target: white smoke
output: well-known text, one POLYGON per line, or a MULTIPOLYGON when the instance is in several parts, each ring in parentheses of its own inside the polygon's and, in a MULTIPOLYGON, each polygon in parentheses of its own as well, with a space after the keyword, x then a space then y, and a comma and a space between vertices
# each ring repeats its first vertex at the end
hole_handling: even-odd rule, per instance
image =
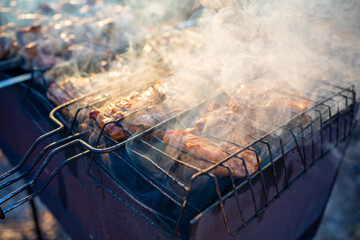
POLYGON ((201 77, 205 75, 220 82, 224 89, 229 90, 240 83, 250 81, 257 78, 265 78, 271 81, 284 81, 301 92, 308 92, 318 80, 325 80, 332 83, 348 82, 357 84, 359 71, 359 55, 360 47, 359 36, 360 30, 359 25, 360 10, 359 3, 355 1, 334 1, 328 0, 307 2, 296 0, 288 1, 200 1, 212 9, 203 9, 193 15, 197 22, 193 30, 200 38, 204 47, 190 55, 178 54, 174 56, 167 54, 163 58, 172 58, 177 60, 167 62, 176 62, 174 73, 185 71, 193 73, 195 79, 200 73, 201 77))

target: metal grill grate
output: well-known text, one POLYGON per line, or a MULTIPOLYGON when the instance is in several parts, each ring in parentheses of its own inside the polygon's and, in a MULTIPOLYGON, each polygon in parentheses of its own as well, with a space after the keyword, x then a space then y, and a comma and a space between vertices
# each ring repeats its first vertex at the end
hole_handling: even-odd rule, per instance
MULTIPOLYGON (((155 126, 138 133, 132 133, 123 126, 120 119, 105 123, 100 130, 89 128, 78 133, 78 127, 82 113, 87 112, 110 98, 91 98, 99 94, 102 90, 88 94, 57 107, 50 113, 50 117, 59 127, 37 139, 19 164, 12 170, 0 176, 0 180, 8 179, 11 175, 22 168, 26 162, 31 162, 31 167, 19 176, 2 184, 0 190, 26 176, 32 176, 30 181, 10 194, 0 199, 1 205, 19 193, 33 186, 48 164, 57 153, 79 145, 84 151, 62 162, 52 173, 43 186, 29 196, 2 210, 2 218, 10 211, 40 194, 65 165, 90 154, 93 161, 89 163, 88 173, 96 182, 160 229, 169 236, 181 234, 182 226, 194 217, 210 207, 220 206, 228 234, 233 236, 257 217, 278 198, 299 178, 320 159, 327 154, 351 133, 354 115, 356 95, 353 86, 347 87, 333 86, 323 82, 324 89, 319 88, 316 99, 308 98, 312 103, 312 107, 301 113, 292 113, 291 117, 279 115, 268 121, 261 122, 261 126, 255 124, 250 115, 240 121, 228 123, 239 129, 241 133, 252 140, 246 147, 215 136, 205 136, 215 141, 224 141, 242 149, 206 169, 200 169, 172 156, 165 152, 166 144, 154 133, 160 129, 187 128, 190 121, 186 120, 215 100, 227 98, 226 93, 219 91, 213 96, 159 123, 155 126), (128 204, 104 183, 91 173, 91 169, 98 166, 115 181, 141 206, 140 210, 128 204), (131 136, 122 142, 117 142, 104 134, 105 126, 115 122, 131 136), (241 159, 245 167, 246 177, 239 179, 234 177, 230 168, 223 164, 233 157, 241 159), (245 151, 250 151, 255 154, 260 167, 256 174, 250 175, 246 167, 245 161, 240 154, 245 151), (239 221, 229 221, 223 202, 232 198, 236 203, 239 221), (38 156, 31 155, 43 140, 60 133, 68 136, 45 147, 38 156), (56 116, 61 116, 69 107, 77 109, 71 121, 59 121, 56 116), (228 177, 219 178, 211 172, 219 165, 228 170, 228 177), (92 147, 86 140, 90 134, 97 134, 96 140, 92 147), (131 181, 122 175, 129 170, 137 181, 131 181), (103 162, 104 158, 110 159, 110 167, 103 162), (33 169, 45 157, 34 174, 33 169)), ((278 91, 278 93, 294 98, 306 98, 278 91)), ((306 93, 307 97, 314 94, 306 93)))

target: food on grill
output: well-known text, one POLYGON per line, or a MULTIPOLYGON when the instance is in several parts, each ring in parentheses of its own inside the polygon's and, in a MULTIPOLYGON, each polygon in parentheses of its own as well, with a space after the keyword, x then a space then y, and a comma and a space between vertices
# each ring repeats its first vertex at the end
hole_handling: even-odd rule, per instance
MULTIPOLYGON (((106 134, 111 136, 115 140, 124 140, 131 134, 137 134, 158 124, 172 117, 190 107, 199 100, 195 98, 187 95, 185 88, 184 90, 182 84, 174 79, 170 79, 161 83, 153 83, 147 88, 138 89, 127 96, 116 97, 107 101, 104 105, 96 109, 90 113, 90 117, 94 120, 98 128, 101 129, 105 123, 116 121, 118 123, 109 123, 104 130, 106 134)), ((162 139, 164 133, 164 129, 160 127, 151 133, 162 139)))
MULTIPOLYGON (((310 105, 310 101, 304 98, 298 93, 289 91, 290 95, 283 94, 271 89, 246 85, 241 85, 228 100, 211 103, 204 112, 198 116, 193 127, 185 130, 173 130, 166 133, 163 141, 168 144, 166 151, 169 155, 181 161, 183 161, 201 169, 208 168, 213 164, 221 161, 231 154, 239 151, 267 132, 282 124, 284 118, 276 119, 277 115, 292 113, 300 113, 306 110, 310 105), (264 130, 256 128, 256 122, 261 121, 260 117, 265 121, 275 123, 267 129, 263 126, 264 130), (203 137, 212 139, 211 141, 203 137)), ((245 159, 249 174, 253 174, 258 169, 258 165, 255 153, 249 150, 245 150, 239 155, 245 159)), ((232 158, 223 165, 230 167, 234 176, 239 177, 245 176, 245 170, 239 158, 232 158)), ((228 170, 220 166, 215 169, 215 174, 219 176, 226 176, 228 170)))
MULTIPOLYGON (((129 36, 134 36, 142 30, 139 28, 135 28, 135 22, 133 17, 126 7, 120 5, 108 4, 101 2, 92 3, 74 4, 66 3, 55 5, 42 4, 38 10, 16 9, 11 7, 10 11, 18 13, 18 17, 12 20, 11 27, 5 27, 10 35, 14 35, 14 41, 21 51, 17 52, 25 57, 26 63, 23 67, 29 69, 33 67, 39 67, 43 69, 51 68, 59 63, 73 58, 80 59, 87 59, 91 56, 98 55, 104 55, 109 56, 123 50, 127 45, 129 36)), ((1 49, 1 42, 0 45, 0 61, 13 56, 7 56, 6 50, 1 49)))
MULTIPOLYGON (((33 65, 34 67, 38 67, 41 69, 48 69, 64 61, 64 59, 58 56, 59 53, 57 52, 55 47, 53 50, 49 50, 48 46, 44 46, 45 40, 42 42, 40 42, 44 45, 38 45, 40 44, 36 42, 32 42, 26 45, 24 48, 25 57, 26 61, 25 68, 28 69, 32 69, 33 65)), ((54 48, 55 44, 55 43, 52 42, 48 44, 51 44, 54 48)))
POLYGON ((244 146, 248 145, 258 134, 255 129, 244 124, 245 120, 243 115, 239 112, 232 111, 227 105, 221 105, 218 103, 210 104, 205 113, 201 115, 196 119, 195 124, 192 128, 188 128, 187 131, 198 135, 200 134, 221 139, 235 143, 239 145, 244 146))
MULTIPOLYGON (((169 130, 164 137, 164 141, 167 145, 166 151, 169 155, 179 160, 189 164, 201 170, 211 167, 211 166, 224 160, 231 155, 238 152, 243 148, 224 142, 215 142, 182 130, 169 130)), ((214 169, 214 174, 220 177, 224 177, 229 175, 229 171, 227 167, 229 168, 233 176, 240 178, 246 176, 246 169, 249 175, 251 175, 257 171, 260 163, 261 159, 256 156, 255 152, 249 150, 245 150, 223 163, 223 166, 219 166, 214 169), (245 162, 246 168, 245 170, 243 161, 245 162)))
POLYGON ((47 97, 52 101, 58 105, 68 102, 72 99, 80 97, 88 93, 101 86, 101 82, 95 82, 94 77, 67 77, 65 80, 58 83, 54 82, 49 85, 47 92, 47 97))
MULTIPOLYGON (((205 112, 198 117, 193 127, 186 130, 195 134, 203 134, 233 142, 244 147, 256 138, 261 136, 265 131, 269 131, 275 127, 281 125, 285 119, 302 112, 310 107, 311 102, 303 97, 299 93, 289 91, 289 95, 274 92, 274 90, 261 87, 256 87, 243 84, 233 92, 235 92, 227 102, 216 102, 209 105, 205 112), (273 124, 262 124, 262 122, 265 122, 273 124), (259 124, 259 129, 254 128, 259 124)), ((302 123, 307 124, 310 118, 302 117, 300 119, 302 123)))
POLYGON ((49 86, 47 91, 46 94, 47 98, 58 105, 60 105, 67 102, 71 100, 72 98, 54 83, 49 86))
POLYGON ((139 55, 134 62, 131 55, 129 60, 127 55, 122 56, 118 56, 116 61, 107 57, 92 57, 88 60, 76 60, 76 62, 68 62, 55 67, 45 73, 45 79, 49 82, 48 95, 49 99, 57 104, 61 104, 73 98, 78 97, 99 87, 103 87, 102 82, 109 83, 114 86, 116 81, 128 83, 130 81, 138 83, 143 82, 148 83, 158 81, 158 79, 164 79, 174 74, 170 68, 171 63, 167 62, 163 57, 167 49, 176 49, 181 46, 186 45, 182 50, 189 51, 199 46, 192 37, 188 37, 189 33, 172 29, 168 29, 164 32, 159 32, 154 30, 154 34, 160 34, 147 38, 144 43, 144 47, 140 50, 139 55), (119 65, 118 71, 111 71, 100 74, 94 74, 88 78, 76 77, 68 77, 76 74, 80 69, 86 73, 92 73, 101 67, 110 63, 114 65, 119 65), (69 75, 67 77, 64 72, 69 75))
MULTIPOLYGON (((288 120, 303 112, 311 107, 311 101, 298 92, 292 89, 287 83, 281 82, 275 82, 269 87, 255 86, 243 84, 238 88, 236 88, 230 99, 227 102, 227 110, 238 114, 254 121, 254 125, 264 130, 269 131, 276 126, 283 124, 285 120, 288 120), (271 124, 263 124, 266 123, 273 123, 271 124)), ((309 119, 305 113, 297 119, 298 123, 305 125, 309 124, 310 118, 309 119)), ((268 85, 264 84, 262 85, 266 86, 268 85)))
POLYGON ((148 128, 155 125, 158 121, 151 115, 151 108, 147 111, 141 111, 141 116, 138 112, 140 109, 157 102, 164 100, 166 97, 162 90, 160 89, 158 84, 155 84, 143 92, 137 91, 125 97, 116 98, 108 102, 100 108, 91 112, 90 116, 95 122, 98 128, 101 129, 104 124, 108 123, 105 128, 104 133, 110 136, 115 140, 120 140, 129 136, 129 134, 125 132, 122 126, 118 126, 117 123, 109 123, 112 122, 122 120, 121 124, 132 133, 134 133, 140 128, 148 128))
POLYGON ((242 84, 240 87, 236 88, 235 92, 231 95, 231 99, 228 103, 228 107, 233 111, 238 113, 241 112, 246 112, 250 110, 250 112, 256 111, 260 108, 267 111, 272 111, 279 112, 283 111, 288 110, 295 113, 300 113, 304 111, 309 108, 311 104, 310 100, 306 99, 298 92, 292 89, 287 83, 281 82, 275 82, 269 87, 254 86, 245 84, 242 84))
POLYGON ((125 97, 119 97, 111 100, 97 110, 95 110, 90 113, 90 117, 94 120, 98 128, 101 129, 105 123, 116 121, 119 123, 113 123, 107 124, 104 130, 105 134, 110 135, 115 140, 121 140, 128 137, 130 133, 133 134, 146 130, 165 120, 175 113, 179 112, 181 107, 179 109, 171 98, 172 93, 169 89, 165 89, 165 85, 156 83, 146 89, 137 91, 136 91, 125 97), (117 125, 121 123, 121 127, 117 125))
MULTIPOLYGON (((2 33, 4 32, 0 33, 0 61, 2 61, 10 58, 15 56, 18 50, 18 47, 16 42, 13 37, 6 33, 2 33)), ((0 27, 0 31, 2 31, 1 26, 0 27)))

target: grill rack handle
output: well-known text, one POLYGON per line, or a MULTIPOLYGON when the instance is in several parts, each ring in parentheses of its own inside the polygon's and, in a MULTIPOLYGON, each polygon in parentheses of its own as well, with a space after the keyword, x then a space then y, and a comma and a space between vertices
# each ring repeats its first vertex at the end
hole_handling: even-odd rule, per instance
MULTIPOLYGON (((56 134, 61 133, 65 128, 64 124, 59 120, 55 117, 56 113, 72 104, 81 100, 89 96, 90 95, 95 94, 99 91, 95 91, 95 92, 72 100, 68 102, 58 106, 50 112, 49 117, 58 127, 55 129, 44 134, 38 138, 36 140, 31 146, 17 165, 8 171, 0 175, 0 181, 4 180, 8 178, 20 170, 30 159, 32 155, 41 143, 48 139, 56 134)), ((50 160, 53 157, 49 158, 53 153, 55 151, 62 148, 66 143, 80 137, 84 132, 82 133, 76 133, 60 140, 52 143, 44 147, 39 154, 38 154, 28 170, 24 173, 22 173, 18 176, 0 185, 0 190, 22 179, 26 176, 29 175, 36 165, 47 152, 52 149, 60 145, 60 147, 56 148, 49 154, 47 159, 42 163, 39 170, 40 170, 46 166, 46 160, 50 160)), ((6 201, 33 185, 37 178, 36 176, 41 174, 42 171, 38 171, 36 175, 32 179, 32 180, 21 187, 17 189, 12 193, 0 199, 0 204, 6 201)), ((0 220, 5 218, 6 209, 4 212, 0 207, 0 220)), ((40 193, 34 193, 35 196, 28 200, 30 200, 40 193)), ((50 184, 50 180, 46 185, 50 184)), ((68 162, 67 160, 62 163, 68 162)))
MULTIPOLYGON (((55 129, 44 134, 38 138, 36 140, 25 154, 24 156, 17 165, 8 171, 0 175, 0 181, 4 180, 17 172, 24 166, 26 162, 28 162, 31 156, 42 142, 48 139, 56 134, 61 133, 65 128, 64 124, 60 120, 55 117, 56 113, 74 103, 82 100, 89 96, 96 94, 103 89, 98 89, 98 90, 78 98, 76 98, 56 107, 50 112, 49 117, 58 127, 55 129)), ((44 147, 34 161, 26 173, 23 174, 0 185, 0 190, 8 186, 15 182, 16 182, 28 175, 30 172, 40 160, 46 152, 55 147, 77 138, 83 134, 81 133, 76 133, 72 135, 70 134, 75 124, 76 118, 78 113, 81 107, 76 114, 75 118, 74 118, 70 128, 68 130, 67 137, 56 142, 50 144, 44 147)), ((32 79, 33 81, 34 70, 32 73, 32 79)), ((31 87, 31 84, 28 86, 31 87)))
MULTIPOLYGON (((39 195, 52 180, 60 171, 65 166, 73 161, 78 159, 90 153, 107 153, 112 152, 124 146, 129 142, 144 136, 160 126, 172 121, 190 110, 188 109, 138 134, 134 135, 122 142, 106 148, 100 148, 94 147, 79 139, 73 140, 58 147, 51 151, 44 161, 42 163, 40 167, 31 180, 4 197, 0 199, 0 205, 27 189, 34 185, 37 180, 53 157, 58 153, 71 146, 78 144, 86 151, 70 158, 61 163, 48 178, 44 186, 38 191, 20 200, 4 210, 0 206, 0 219, 4 219, 6 213, 12 210, 39 195)), ((57 107, 52 110, 49 115, 50 119, 59 127, 39 137, 30 148, 20 162, 14 168, 0 176, 0 181, 5 179, 12 175, 21 169, 21 168, 30 158, 30 157, 42 141, 60 132, 65 129, 64 124, 54 116, 57 112, 65 108, 73 103, 81 100, 102 90, 101 88, 99 90, 72 100, 57 107)), ((44 148, 41 153, 36 159, 32 167, 34 167, 47 151, 59 144, 54 143, 53 145, 49 145, 44 148)), ((28 172, 3 184, 2 188, 6 187, 19 180, 30 173, 30 170, 28 172)), ((63 142, 70 140, 79 136, 75 135, 67 137, 63 142)), ((196 105, 197 108, 202 105, 207 101, 204 101, 196 105)), ((213 98, 224 93, 221 92, 216 94, 213 98)))
MULTIPOLYGON (((55 177, 63 168, 76 160, 80 159, 90 153, 90 151, 85 151, 74 156, 69 158, 60 164, 55 169, 46 180, 39 190, 28 195, 5 209, 0 208, 0 219, 4 219, 6 213, 14 209, 31 200, 40 194, 51 182, 55 177)), ((58 152, 62 151, 63 147, 59 147, 52 151, 41 166, 32 179, 6 196, 0 199, 0 204, 5 202, 27 189, 28 189, 34 185, 41 174, 49 162, 58 152)))
MULTIPOLYGON (((63 123, 55 117, 55 114, 59 111, 65 108, 71 104, 84 98, 85 96, 80 98, 74 99, 55 108, 51 111, 49 115, 50 119, 54 121, 58 126, 57 128, 47 133, 46 133, 38 138, 36 140, 29 149, 24 156, 16 166, 7 172, 1 175, 0 176, 0 181, 5 179, 12 175, 20 170, 29 159, 35 150, 36 150, 40 143, 53 136, 59 133, 65 129, 65 127, 63 123)), ((60 144, 67 141, 71 139, 71 135, 68 139, 63 139, 58 142, 60 143, 55 143, 52 146, 60 144)), ((50 145, 45 147, 41 152, 45 152, 49 149, 51 144, 50 145)))

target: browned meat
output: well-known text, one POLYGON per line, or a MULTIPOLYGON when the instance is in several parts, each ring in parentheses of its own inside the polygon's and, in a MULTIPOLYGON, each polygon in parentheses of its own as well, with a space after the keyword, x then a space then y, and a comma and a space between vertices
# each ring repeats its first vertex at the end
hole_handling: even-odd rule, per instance
POLYGON ((59 87, 56 83, 52 83, 48 88, 47 92, 46 93, 47 98, 51 100, 53 102, 58 105, 60 105, 67 102, 71 100, 72 98, 60 88, 59 87))
POLYGON ((289 109, 291 112, 296 113, 300 113, 304 111, 310 107, 311 105, 311 101, 303 98, 301 98, 301 95, 295 96, 288 96, 283 94, 277 93, 278 94, 274 94, 271 96, 269 98, 266 102, 263 107, 273 111, 279 111, 279 109, 284 108, 289 109))
MULTIPOLYGON (((241 148, 227 143, 216 143, 182 130, 172 130, 167 132, 164 137, 164 141, 167 145, 166 152, 173 157, 179 160, 187 163, 201 170, 205 169, 223 160, 233 154, 241 150, 241 148)), ((246 150, 236 156, 229 159, 223 164, 225 167, 219 166, 214 169, 214 174, 220 177, 224 177, 229 175, 229 172, 226 167, 230 169, 232 175, 239 178, 246 176, 246 171, 242 159, 244 160, 248 174, 251 175, 257 171, 259 166, 254 151, 246 150)), ((261 162, 260 157, 258 162, 261 162)))
MULTIPOLYGON (((137 91, 126 97, 117 98, 107 103, 98 110, 95 110, 90 113, 90 117, 94 120, 98 128, 101 129, 105 123, 120 120, 121 124, 133 134, 143 131, 154 126, 165 119, 166 115, 160 107, 159 105, 151 105, 157 103, 159 104, 166 99, 166 96, 156 83, 145 91, 137 91)), ((104 133, 110 136, 115 140, 122 140, 130 135, 123 130, 122 128, 114 123, 110 123, 104 128, 104 133)))
MULTIPOLYGON (((163 121, 167 119, 167 117, 168 117, 164 111, 161 107, 161 103, 159 107, 159 105, 153 105, 145 109, 130 115, 124 119, 123 123, 124 127, 125 127, 133 133, 138 133, 145 130, 150 128, 163 121)), ((161 135, 158 136, 162 137, 161 135)))
POLYGON ((103 86, 99 84, 97 86, 96 84, 91 77, 68 77, 66 80, 59 83, 58 84, 60 87, 62 89, 67 93, 73 98, 77 98, 82 96, 92 91, 98 87, 99 87, 103 86))
MULTIPOLYGON (((146 89, 135 91, 127 97, 119 97, 106 102, 106 104, 99 108, 91 114, 93 120, 96 120, 96 125, 100 128, 107 122, 117 120, 120 122, 123 127, 133 134, 137 134, 155 126, 160 123, 170 118, 183 111, 194 103, 185 98, 183 92, 177 88, 176 82, 165 82, 161 83, 154 83, 153 85, 146 89)), ((157 137, 162 138, 166 127, 160 127, 151 132, 157 137)), ((118 132, 110 135, 122 136, 119 138, 113 138, 116 140, 122 140, 128 137, 127 135, 117 134, 122 131, 119 129, 114 129, 118 132)))
POLYGON ((215 137, 220 139, 229 141, 241 146, 245 146, 252 142, 254 137, 259 137, 259 133, 256 132, 255 129, 245 124, 244 123, 244 116, 229 109, 229 107, 225 105, 226 106, 219 106, 215 109, 211 107, 212 111, 208 111, 202 116, 197 119, 193 128, 186 129, 187 131, 195 134, 205 135, 211 137, 215 137))
POLYGON ((88 93, 89 93, 103 86, 98 84, 90 77, 67 77, 66 80, 59 82, 60 83, 55 82, 50 84, 47 90, 47 97, 52 101, 58 105, 68 102, 72 99, 81 97, 88 93))
POLYGON ((105 123, 108 123, 105 128, 103 133, 109 136, 115 140, 120 140, 128 136, 129 135, 125 133, 121 126, 119 126, 113 121, 115 121, 122 118, 123 116, 122 114, 118 114, 113 116, 115 118, 107 117, 106 117, 98 111, 96 110, 95 110, 90 113, 90 118, 94 120, 98 128, 101 129, 105 123), (113 122, 111 123, 108 122, 113 122))
MULTIPOLYGON (((302 97, 301 94, 289 89, 288 94, 284 94, 265 87, 258 87, 242 85, 234 91, 231 99, 221 103, 217 102, 210 104, 204 113, 195 121, 195 125, 191 128, 187 129, 188 132, 199 135, 203 135, 217 138, 231 142, 241 146, 245 146, 272 130, 277 126, 279 126, 296 114, 304 111, 310 107, 311 102, 302 97)), ((299 119, 302 124, 308 124, 309 118, 303 117, 299 119)))
POLYGON ((271 88, 265 87, 259 87, 251 86, 243 84, 235 90, 235 93, 231 97, 227 104, 229 109, 237 113, 245 113, 243 112, 253 113, 260 110, 267 111, 274 113, 280 113, 284 111, 296 113, 300 113, 308 109, 311 105, 311 101, 306 99, 298 92, 292 89, 288 84, 284 83, 275 83, 271 88))

